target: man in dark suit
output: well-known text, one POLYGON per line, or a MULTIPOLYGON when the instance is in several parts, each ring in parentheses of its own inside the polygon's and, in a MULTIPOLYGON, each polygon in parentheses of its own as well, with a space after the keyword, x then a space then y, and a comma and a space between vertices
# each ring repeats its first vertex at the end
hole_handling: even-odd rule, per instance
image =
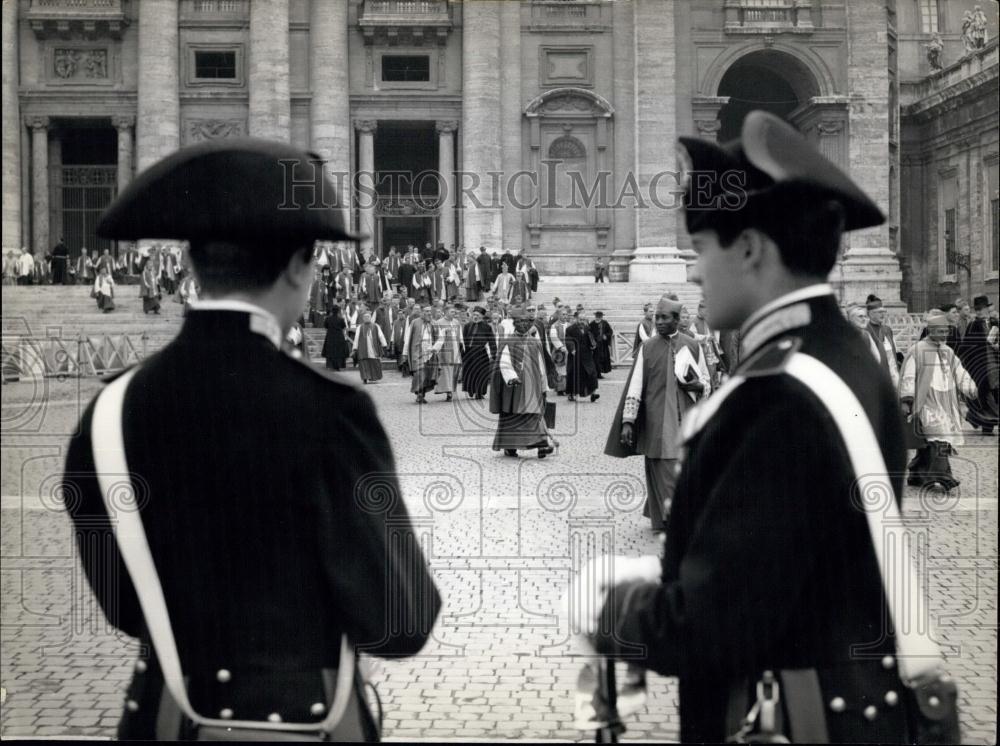
MULTIPOLYGON (((784 713, 804 714, 790 699, 809 700, 812 724, 825 728, 830 742, 912 742, 908 728, 914 713, 901 676, 930 678, 935 656, 910 656, 914 639, 886 628, 886 610, 904 611, 885 590, 873 535, 878 517, 859 508, 858 490, 884 495, 895 511, 901 497, 905 455, 899 410, 889 378, 872 356, 868 344, 844 319, 826 279, 838 256, 842 231, 882 224, 884 215, 854 183, 785 122, 761 111, 747 116, 740 140, 725 145, 682 137, 682 173, 742 174, 740 196, 717 179, 710 195, 686 183, 686 222, 698 260, 692 276, 702 287, 712 328, 742 327, 742 362, 728 383, 688 414, 681 429, 682 459, 662 557, 616 560, 601 586, 607 591, 597 609, 579 613, 581 628, 599 652, 634 661, 661 674, 679 677, 681 736, 683 742, 721 742, 734 735, 757 700, 778 696, 769 674, 780 687, 784 713)), ((765 718, 757 717, 749 730, 766 730, 765 718)))
POLYGON ((495 276, 493 272, 492 262, 486 250, 485 246, 481 246, 476 260, 480 273, 480 285, 479 289, 481 293, 487 292, 491 285, 495 276))
MULTIPOLYGON (((110 623, 144 644, 128 691, 118 737, 133 739, 192 737, 194 728, 164 691, 162 646, 149 653, 157 628, 139 602, 159 578, 190 702, 197 715, 223 720, 318 724, 331 706, 344 634, 357 649, 384 656, 416 655, 428 638, 441 603, 400 496, 391 447, 370 397, 346 379, 290 357, 282 341, 304 307, 314 269, 313 247, 315 240, 352 240, 336 207, 316 210, 302 183, 318 194, 335 194, 312 155, 283 144, 254 140, 224 140, 183 149, 146 170, 109 206, 97 230, 101 236, 119 241, 166 235, 190 241, 190 259, 201 288, 201 300, 192 304, 178 339, 116 380, 87 408, 68 450, 65 483, 77 500, 69 507, 86 576, 110 623), (115 503, 105 496, 94 462, 114 444, 92 436, 95 406, 123 385, 123 449, 155 573, 135 579, 121 564, 129 546, 116 532, 115 503), (286 195, 296 195, 301 205, 289 207, 286 195)), ((364 741, 378 738, 357 674, 341 736, 364 741)))

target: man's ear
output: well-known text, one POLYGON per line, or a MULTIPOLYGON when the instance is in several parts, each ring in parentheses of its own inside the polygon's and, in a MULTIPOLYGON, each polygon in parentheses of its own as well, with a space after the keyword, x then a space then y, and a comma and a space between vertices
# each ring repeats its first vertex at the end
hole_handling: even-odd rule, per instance
POLYGON ((299 289, 310 284, 314 275, 315 258, 311 249, 307 250, 301 249, 294 252, 282 274, 283 279, 293 288, 299 289))
POLYGON ((738 251, 743 261, 744 269, 749 271, 758 270, 771 259, 768 255, 771 251, 778 252, 778 247, 769 236, 754 228, 748 228, 743 230, 736 240, 734 248, 738 251))

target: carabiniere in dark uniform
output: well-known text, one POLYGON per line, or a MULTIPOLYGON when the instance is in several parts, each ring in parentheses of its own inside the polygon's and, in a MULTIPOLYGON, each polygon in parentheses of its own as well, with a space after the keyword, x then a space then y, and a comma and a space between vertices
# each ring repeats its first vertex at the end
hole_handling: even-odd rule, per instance
MULTIPOLYGON (((730 381, 687 415, 683 428, 683 462, 668 524, 660 581, 630 580, 614 586, 601 611, 601 635, 594 639, 599 653, 633 659, 661 674, 680 677, 681 738, 685 742, 720 742, 736 736, 767 670, 782 684, 780 710, 818 684, 812 721, 825 726, 830 742, 910 742, 914 713, 906 705, 882 581, 865 513, 857 501, 855 473, 844 436, 827 407, 794 371, 822 364, 857 397, 877 442, 897 502, 901 499, 905 457, 900 414, 889 378, 872 357, 866 341, 847 323, 825 278, 833 262, 840 234, 836 219, 841 212, 846 230, 882 223, 881 212, 849 179, 812 149, 798 133, 776 118, 756 111, 747 117, 740 141, 724 145, 682 138, 690 170, 711 173, 742 172, 748 198, 743 209, 695 210, 689 190, 686 216, 690 234, 713 230, 732 239, 715 243, 713 261, 743 261, 725 253, 757 250, 735 238, 746 228, 762 226, 801 251, 809 252, 811 240, 793 239, 772 228, 775 215, 793 217, 835 201, 827 258, 798 258, 795 273, 781 269, 797 286, 743 317, 741 361, 730 381)), ((702 279, 710 314, 721 287, 702 279)), ((736 284, 739 272, 721 276, 736 284)))
MULTIPOLYGON (((291 358, 282 348, 283 330, 276 318, 252 303, 229 298, 194 304, 177 338, 138 367, 125 395, 123 431, 131 480, 172 623, 190 700, 199 715, 222 719, 307 723, 321 721, 330 703, 343 632, 363 651, 382 656, 415 655, 428 638, 441 603, 400 496, 391 447, 369 396, 346 379, 291 358)), ((98 230, 104 237, 120 239, 166 236, 188 240, 206 268, 232 247, 233 272, 253 274, 266 264, 280 269, 300 245, 308 258, 314 240, 351 240, 338 209, 312 206, 303 180, 328 199, 336 193, 310 155, 280 144, 249 140, 230 140, 183 150, 147 170, 109 207, 98 230), (301 208, 289 209, 285 200, 291 175, 280 161, 299 164, 295 175, 301 208)), ((193 737, 165 690, 133 584, 123 566, 95 474, 91 437, 92 401, 69 448, 65 481, 75 498, 70 510, 86 575, 110 623, 144 644, 127 692, 118 735, 124 739, 193 737)), ((358 677, 347 716, 355 739, 378 738, 358 677)), ((277 292, 284 293, 288 275, 275 272, 277 292)))

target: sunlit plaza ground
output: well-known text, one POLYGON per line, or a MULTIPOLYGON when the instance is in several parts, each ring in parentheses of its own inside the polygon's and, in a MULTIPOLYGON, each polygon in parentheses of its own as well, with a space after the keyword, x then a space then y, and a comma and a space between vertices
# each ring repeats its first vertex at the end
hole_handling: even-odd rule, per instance
MULTIPOLYGON (((573 730, 573 689, 582 660, 569 654, 567 631, 557 613, 569 574, 590 540, 626 556, 658 551, 658 544, 640 513, 645 493, 641 459, 616 460, 602 455, 605 437, 625 378, 620 368, 602 383, 599 402, 559 403, 556 454, 541 462, 532 454, 513 460, 491 450, 494 421, 483 402, 470 402, 460 392, 451 405, 438 396, 424 408, 414 405, 408 381, 389 369, 384 380, 369 387, 395 451, 403 497, 419 531, 445 603, 432 641, 418 657, 380 663, 376 677, 385 712, 385 736, 406 739, 484 738, 590 740, 594 733, 573 730)), ((67 439, 85 403, 99 387, 94 379, 49 379, 3 386, 2 644, 3 736, 113 736, 137 650, 136 643, 110 630, 92 600, 76 559, 71 529, 57 490, 67 439)), ((962 487, 950 494, 906 492, 904 514, 911 530, 928 533, 930 601, 950 670, 959 681, 965 738, 972 743, 996 743, 997 440, 971 433, 953 463, 962 487)), ((653 676, 646 711, 630 719, 625 739, 678 739, 676 681, 653 676)))

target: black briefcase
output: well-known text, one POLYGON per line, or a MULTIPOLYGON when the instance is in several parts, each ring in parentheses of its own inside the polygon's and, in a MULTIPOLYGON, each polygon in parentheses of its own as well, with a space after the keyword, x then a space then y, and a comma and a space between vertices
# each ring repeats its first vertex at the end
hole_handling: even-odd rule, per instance
POLYGON ((554 428, 556 421, 556 402, 546 402, 544 406, 544 420, 547 428, 554 428))

